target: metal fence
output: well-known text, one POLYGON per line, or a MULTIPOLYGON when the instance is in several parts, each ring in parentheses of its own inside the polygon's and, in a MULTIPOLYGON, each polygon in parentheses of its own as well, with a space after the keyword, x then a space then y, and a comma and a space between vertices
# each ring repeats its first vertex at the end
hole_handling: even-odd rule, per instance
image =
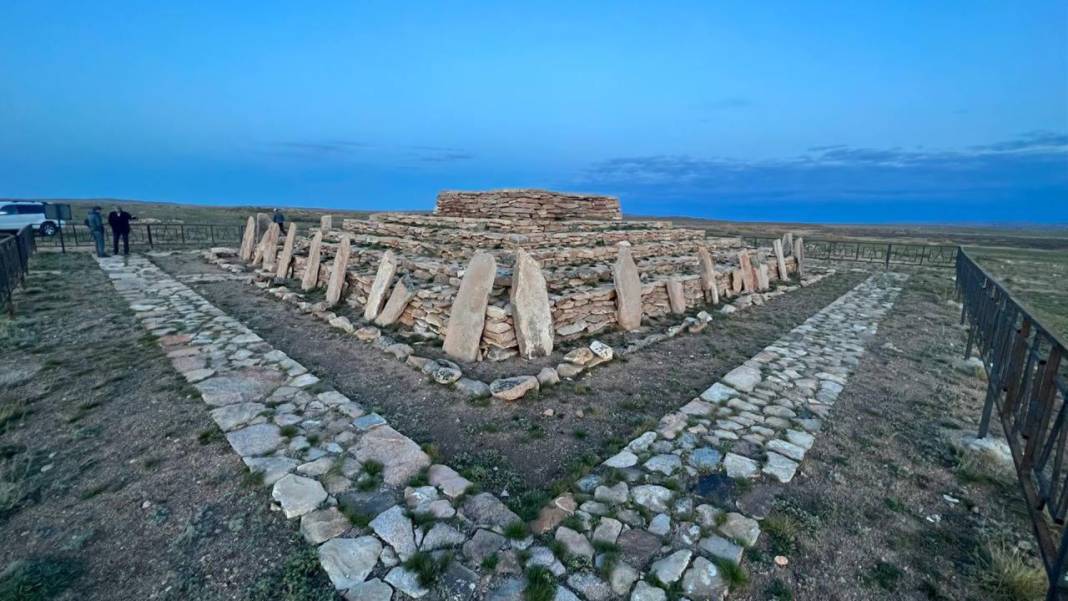
POLYGON ((1041 556, 1049 581, 1048 600, 1059 599, 1068 587, 1066 568, 1068 537, 1064 535, 1065 518, 1068 511, 1068 467, 1064 464, 1068 439, 1068 371, 1062 361, 1066 353, 1066 345, 1056 334, 1033 317, 1004 286, 981 267, 962 248, 956 259, 956 288, 963 305, 961 321, 969 324, 969 333, 965 353, 966 358, 977 348, 988 376, 987 396, 980 424, 979 437, 987 436, 993 415, 999 419, 1011 450, 1021 490, 1027 504, 1041 556))
MULTIPOLYGON (((130 247, 161 247, 193 245, 199 246, 231 245, 240 243, 244 225, 213 224, 150 223, 132 223, 129 238, 130 247)), ((92 247, 94 243, 87 226, 67 223, 63 226, 62 233, 54 236, 38 238, 38 244, 44 247, 92 247)), ((113 239, 110 227, 105 224, 105 246, 110 248, 113 239)))
POLYGON ((12 297, 15 288, 24 283, 28 267, 29 259, 35 249, 34 229, 29 226, 25 226, 14 235, 0 237, 0 310, 5 309, 11 314, 13 310, 12 297))
MULTIPOLYGON (((804 258, 808 260, 843 261, 882 264, 888 268, 892 265, 928 266, 950 268, 954 266, 958 250, 958 246, 897 243, 878 241, 832 240, 804 238, 804 258)), ((776 238, 753 236, 738 236, 748 245, 769 247, 776 238)))

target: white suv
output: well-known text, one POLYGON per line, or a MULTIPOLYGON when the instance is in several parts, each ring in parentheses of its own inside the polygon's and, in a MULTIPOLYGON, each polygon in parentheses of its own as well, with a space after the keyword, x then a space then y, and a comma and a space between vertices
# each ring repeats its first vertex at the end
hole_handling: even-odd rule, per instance
POLYGON ((51 219, 46 217, 45 203, 36 201, 0 201, 0 231, 17 231, 27 225, 33 226, 41 235, 48 236, 55 235, 63 222, 57 219, 51 219))

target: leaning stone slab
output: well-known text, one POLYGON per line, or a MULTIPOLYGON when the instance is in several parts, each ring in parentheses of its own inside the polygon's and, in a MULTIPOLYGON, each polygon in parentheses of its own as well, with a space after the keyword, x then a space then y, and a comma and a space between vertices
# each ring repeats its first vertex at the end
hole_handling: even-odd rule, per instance
POLYGON ((287 518, 293 518, 301 516, 316 509, 327 497, 326 491, 318 481, 310 478, 289 474, 280 479, 273 485, 272 498, 280 504, 287 518))
POLYGON ((521 356, 527 359, 550 355, 553 349, 553 321, 545 278, 537 261, 528 253, 519 248, 516 253, 516 258, 513 270, 510 300, 512 308, 515 334, 518 344, 518 351, 521 356))
POLYGON ((284 278, 288 277, 291 267, 297 228, 296 223, 290 223, 288 229, 282 251, 278 258, 277 265, 276 276, 280 278, 284 278))
POLYGON ((319 277, 321 257, 322 231, 317 231, 313 236, 310 246, 301 285, 302 290, 307 291, 317 287, 319 277))
POLYGON ((613 268, 612 274, 616 297, 617 319, 619 325, 622 329, 630 331, 639 328, 641 324, 642 312, 641 300, 642 294, 642 287, 638 271, 633 259, 629 242, 623 241, 618 244, 618 256, 613 268))
POLYGON ((666 285, 670 308, 673 314, 683 314, 686 310, 686 304, 685 295, 682 282, 677 279, 673 278, 667 281, 666 285))
POLYGON ((753 269, 750 256, 748 251, 743 251, 738 254, 740 269, 741 281, 743 285, 743 289, 747 292, 756 292, 756 275, 753 269))
POLYGON ((263 253, 263 268, 267 271, 272 273, 275 271, 277 255, 278 251, 277 244, 280 233, 280 227, 277 223, 272 223, 265 238, 263 253))
POLYGON ((344 539, 336 538, 328 541, 320 546, 318 551, 320 562, 335 587, 340 590, 347 590, 363 582, 377 563, 382 550, 382 544, 373 536, 363 536, 355 539, 344 539))
POLYGON ((225 435, 233 450, 243 457, 265 455, 278 448, 283 442, 278 426, 271 424, 259 424, 230 432, 225 435))
POLYGON ((383 464, 383 479, 385 483, 395 487, 404 485, 423 468, 430 465, 430 459, 414 441, 387 425, 381 425, 365 432, 351 452, 362 463, 372 460, 383 464))
POLYGON ((492 254, 478 253, 473 256, 467 267, 451 307, 443 347, 446 354, 462 361, 475 361, 478 357, 478 351, 484 327, 489 295, 496 277, 496 262, 492 254))
POLYGON ((369 321, 375 320, 378 315, 387 291, 397 269, 397 260, 392 250, 386 250, 383 255, 371 287, 364 310, 364 318, 369 321))
POLYGON ((339 301, 344 290, 346 274, 351 252, 350 242, 348 236, 342 236, 341 240, 339 244, 330 275, 325 300, 326 304, 331 307, 336 305, 339 301))
POLYGON ((773 249, 775 256, 779 279, 785 283, 788 279, 788 274, 783 251, 783 244, 782 240, 775 240, 773 243, 773 249))
POLYGON ((698 247, 698 255, 702 289, 705 293, 706 301, 716 304, 719 304, 719 294, 718 287, 716 282, 717 276, 715 269, 715 264, 710 254, 704 245, 698 247))
POLYGON ((413 282, 406 276, 399 279, 385 305, 374 320, 377 325, 382 326, 387 326, 393 324, 400 318, 410 301, 414 296, 416 291, 413 282))
POLYGON ((242 240, 238 256, 243 261, 250 261, 253 256, 255 244, 256 226, 255 218, 249 215, 242 236, 242 240))

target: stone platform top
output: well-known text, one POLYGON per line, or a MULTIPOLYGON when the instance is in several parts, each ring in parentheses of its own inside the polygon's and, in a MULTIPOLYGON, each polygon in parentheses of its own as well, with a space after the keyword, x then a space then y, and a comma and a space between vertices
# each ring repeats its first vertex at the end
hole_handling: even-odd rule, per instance
POLYGON ((442 216, 511 219, 529 219, 539 221, 557 221, 577 219, 594 220, 622 220, 622 215, 618 198, 607 196, 564 193, 533 189, 503 189, 488 191, 444 191, 438 194, 435 214, 442 216))

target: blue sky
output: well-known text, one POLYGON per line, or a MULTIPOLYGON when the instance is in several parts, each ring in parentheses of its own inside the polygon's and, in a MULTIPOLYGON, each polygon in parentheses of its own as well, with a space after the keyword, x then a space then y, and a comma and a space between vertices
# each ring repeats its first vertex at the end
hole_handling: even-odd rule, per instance
POLYGON ((224 2, 202 7, 160 2, 8 2, 0 11, 0 197, 114 197, 188 202, 428 210, 440 189, 536 187, 619 194, 626 212, 732 219, 843 222, 1068 222, 1068 2, 817 2, 552 2, 530 3, 224 2))

